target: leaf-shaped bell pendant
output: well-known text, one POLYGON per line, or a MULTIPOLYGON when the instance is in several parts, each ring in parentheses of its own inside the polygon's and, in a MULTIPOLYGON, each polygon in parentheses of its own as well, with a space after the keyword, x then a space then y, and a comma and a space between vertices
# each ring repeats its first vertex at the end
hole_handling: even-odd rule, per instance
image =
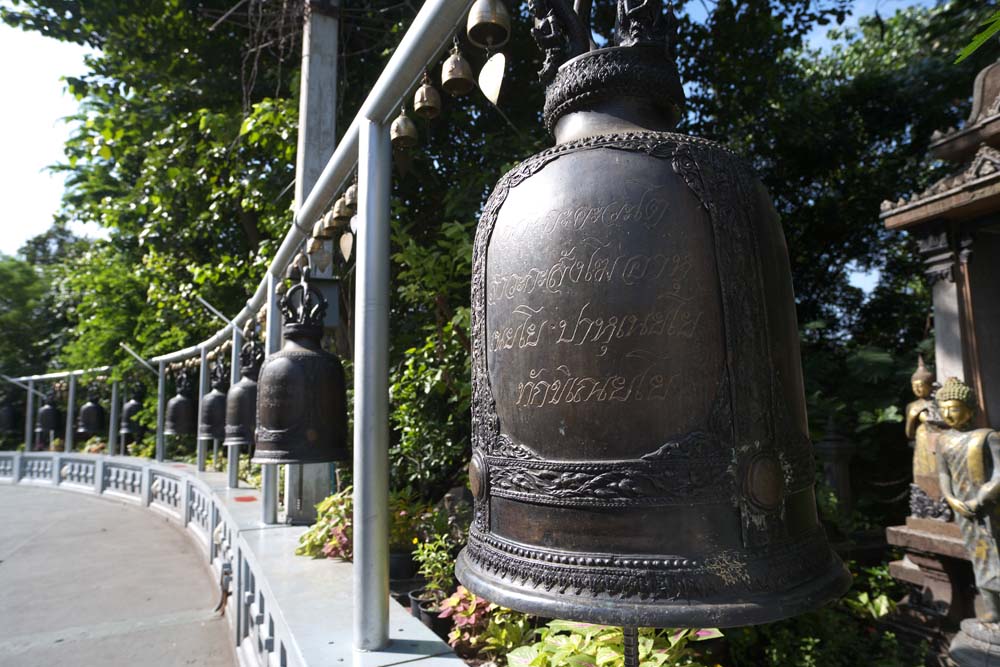
POLYGON ((511 26, 511 16, 503 0, 476 0, 469 13, 467 21, 467 33, 469 41, 477 47, 488 50, 500 49, 509 41, 511 26))
POLYGON ((425 72, 420 86, 415 94, 413 104, 413 109, 415 114, 429 120, 440 116, 442 104, 440 94, 433 85, 429 75, 425 72))
MULTIPOLYGON (((416 146, 417 142, 417 130, 416 126, 410 118, 405 114, 405 109, 401 109, 400 114, 391 124, 390 133, 391 142, 393 147, 398 150, 404 150, 416 146)), ((350 216, 346 216, 348 221, 350 216)))
POLYGON ((450 96, 461 96, 469 93, 476 85, 476 81, 469 63, 461 52, 456 39, 449 56, 442 65, 441 86, 450 96))

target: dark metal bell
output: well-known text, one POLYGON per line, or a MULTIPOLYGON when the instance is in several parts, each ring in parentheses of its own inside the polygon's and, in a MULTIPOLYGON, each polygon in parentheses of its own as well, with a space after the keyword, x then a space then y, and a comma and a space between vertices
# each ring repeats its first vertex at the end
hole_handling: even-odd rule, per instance
POLYGON ((310 267, 301 269, 301 280, 282 295, 280 306, 285 319, 283 328, 284 342, 282 349, 265 360, 258 380, 256 446, 253 463, 315 463, 345 460, 350 456, 347 446, 346 394, 343 368, 336 356, 323 350, 320 343, 327 303, 318 290, 310 285, 310 267))
POLYGON ((138 441, 143 437, 144 431, 142 427, 136 420, 136 416, 141 409, 142 405, 138 398, 133 396, 123 406, 121 416, 119 434, 125 444, 138 441))
POLYGON ((244 343, 240 352, 241 370, 241 379, 230 388, 226 398, 225 431, 224 445, 229 446, 234 445, 247 446, 253 454, 257 404, 257 381, 264 355, 263 348, 257 337, 252 320, 244 331, 244 343))
POLYGON ((226 398, 226 391, 228 383, 226 380, 227 370, 222 362, 218 362, 213 365, 211 373, 212 377, 212 389, 202 397, 202 402, 201 420, 199 425, 198 434, 198 439, 214 439, 221 440, 225 438, 226 398))
POLYGON ((169 400, 166 407, 164 434, 173 436, 180 435, 195 435, 197 426, 197 409, 195 404, 188 396, 189 390, 189 382, 186 373, 182 372, 178 373, 176 382, 177 388, 177 394, 169 400))
POLYGON ((36 443, 45 447, 51 444, 51 433, 62 434, 65 426, 62 422, 61 414, 57 408, 52 405, 54 399, 50 396, 46 396, 43 400, 43 404, 37 413, 35 430, 36 438, 36 443))
POLYGON ((15 407, 9 403, 0 404, 0 432, 7 433, 18 432, 22 425, 20 422, 20 416, 15 407))
POLYGON ((575 57, 560 66, 546 92, 545 120, 558 146, 527 159, 500 180, 485 207, 474 242, 472 298, 473 450, 469 476, 476 505, 468 543, 456 563, 456 576, 469 590, 491 601, 539 616, 634 627, 725 627, 768 622, 809 610, 845 592, 851 580, 818 521, 814 493, 815 467, 809 438, 790 268, 781 227, 769 197, 746 163, 718 144, 669 132, 679 116, 684 97, 675 67, 655 39, 658 2, 632 10, 619 0, 619 46, 591 51, 582 37, 575 57))
POLYGON ((77 434, 81 439, 85 440, 97 435, 103 434, 105 430, 106 418, 104 409, 96 402, 96 396, 90 395, 87 402, 81 408, 78 416, 77 425, 77 434))

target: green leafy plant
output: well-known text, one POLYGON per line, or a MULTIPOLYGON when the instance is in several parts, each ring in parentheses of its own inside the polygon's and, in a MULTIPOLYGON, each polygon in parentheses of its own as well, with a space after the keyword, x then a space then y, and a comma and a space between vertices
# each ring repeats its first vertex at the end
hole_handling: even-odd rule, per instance
POLYGON ((348 487, 342 491, 331 495, 316 505, 317 513, 317 522, 300 537, 299 544, 295 551, 296 555, 303 555, 315 558, 341 558, 349 561, 353 555, 353 500, 352 489, 348 487))
POLYGON ((984 29, 973 37, 971 42, 963 48, 955 62, 960 63, 970 56, 991 38, 1000 31, 1000 10, 998 10, 980 24, 984 29))
POLYGON ((419 565, 418 573, 426 580, 426 591, 437 600, 443 599, 454 583, 454 544, 447 534, 439 534, 417 544, 413 552, 414 559, 419 565))
POLYGON ((391 551, 404 552, 410 552, 419 542, 420 533, 430 507, 421 503, 413 491, 407 488, 390 493, 389 504, 390 519, 389 532, 389 547, 391 551))
POLYGON ((453 594, 441 602, 439 618, 450 618, 454 625, 448 636, 448 643, 461 655, 467 657, 474 657, 481 647, 483 636, 489 621, 489 610, 491 603, 468 590, 463 586, 459 586, 453 594))
POLYGON ((503 607, 494 603, 487 608, 488 616, 488 623, 482 637, 480 654, 500 664, 505 664, 507 660, 507 655, 517 648, 530 644, 534 637, 534 630, 536 626, 535 617, 503 607))
MULTIPOLYGON (((618 667, 624 664, 623 645, 623 634, 621 628, 566 621, 554 620, 538 630, 539 640, 532 644, 515 649, 507 655, 509 667, 618 667)), ((715 629, 662 629, 658 630, 642 629, 639 638, 639 659, 641 667, 702 666, 697 652, 691 647, 691 643, 722 637, 722 633, 715 629)))

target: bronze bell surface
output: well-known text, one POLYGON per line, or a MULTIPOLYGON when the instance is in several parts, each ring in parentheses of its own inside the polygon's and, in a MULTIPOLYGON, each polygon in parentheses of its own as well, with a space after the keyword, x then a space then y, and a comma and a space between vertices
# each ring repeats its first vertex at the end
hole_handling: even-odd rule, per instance
POLYGON ((441 82, 442 89, 451 96, 460 96, 468 94, 475 88, 476 82, 471 66, 460 50, 456 39, 453 47, 449 56, 442 65, 441 82))
POLYGON ((343 368, 336 356, 322 349, 323 322, 327 304, 320 292, 310 284, 311 269, 307 266, 299 271, 299 281, 282 295, 279 305, 285 319, 283 328, 284 342, 281 350, 268 357, 261 367, 257 390, 257 406, 256 451, 252 461, 256 463, 315 463, 347 460, 350 456, 347 446, 346 389, 343 368))
POLYGON ((59 411, 53 404, 54 401, 52 395, 46 395, 42 401, 43 405, 39 408, 36 418, 35 435, 36 433, 36 443, 45 446, 50 445, 50 435, 53 433, 61 435, 65 426, 62 422, 62 418, 59 411))
MULTIPOLYGON (((401 109, 399 115, 392 123, 390 127, 390 137, 393 148, 397 150, 404 150, 412 148, 417 145, 418 139, 418 135, 416 125, 405 113, 405 109, 401 109)), ((349 222, 351 216, 348 216, 346 221, 349 222)))
POLYGON ((202 397, 202 406, 198 431, 198 438, 222 440, 225 438, 226 394, 228 387, 228 376, 226 367, 220 360, 212 364, 211 375, 211 390, 202 397))
POLYGON ((434 86, 427 72, 425 72, 422 79, 421 84, 415 94, 413 102, 413 109, 415 114, 425 119, 430 120, 438 117, 441 113, 442 103, 440 94, 434 86))
POLYGON ((144 430, 140 424, 136 421, 136 416, 143 406, 137 395, 133 395, 123 406, 121 415, 119 433, 125 445, 142 439, 144 430))
POLYGON ((256 428, 257 393, 257 381, 264 354, 263 347, 257 337, 252 319, 244 330, 244 343, 241 348, 240 357, 241 379, 229 389, 226 399, 225 439, 223 444, 227 446, 235 445, 247 446, 252 455, 254 444, 254 432, 256 428))
POLYGON ((182 435, 195 435, 197 427, 197 409, 194 403, 188 395, 190 391, 190 381, 185 371, 181 370, 176 376, 176 395, 169 400, 166 407, 164 434, 173 436, 182 435))
POLYGON ((88 400, 81 408, 78 416, 77 425, 77 435, 84 440, 104 433, 106 426, 106 417, 104 409, 98 404, 96 394, 92 392, 88 394, 88 400))
POLYGON ((727 627, 768 622, 801 613, 845 592, 850 575, 829 545, 818 519, 814 495, 815 466, 808 432, 790 268, 781 226, 768 194, 744 161, 717 143, 670 132, 679 117, 684 95, 676 70, 656 32, 658 2, 628 10, 619 0, 618 46, 590 51, 583 25, 535 32, 547 52, 545 118, 557 146, 529 158, 502 177, 484 208, 474 243, 472 288, 473 452, 469 472, 475 507, 469 539, 456 564, 456 576, 471 591, 493 602, 541 616, 632 627, 727 627), (569 59, 556 70, 563 42, 550 36, 571 35, 569 59))
POLYGON ((509 41, 511 26, 511 16, 503 0, 476 0, 469 12, 467 22, 467 35, 471 43, 480 48, 489 50, 502 48, 509 41))

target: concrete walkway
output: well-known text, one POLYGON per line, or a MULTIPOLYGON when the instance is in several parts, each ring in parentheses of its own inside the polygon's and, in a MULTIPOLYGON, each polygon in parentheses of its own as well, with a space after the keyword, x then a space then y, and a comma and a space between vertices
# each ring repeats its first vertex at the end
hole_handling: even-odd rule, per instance
POLYGON ((236 664, 227 621, 211 611, 218 601, 218 585, 204 557, 180 528, 146 509, 71 492, 24 486, 0 486, 0 667, 12 666, 156 666, 194 665, 211 667, 236 664))

